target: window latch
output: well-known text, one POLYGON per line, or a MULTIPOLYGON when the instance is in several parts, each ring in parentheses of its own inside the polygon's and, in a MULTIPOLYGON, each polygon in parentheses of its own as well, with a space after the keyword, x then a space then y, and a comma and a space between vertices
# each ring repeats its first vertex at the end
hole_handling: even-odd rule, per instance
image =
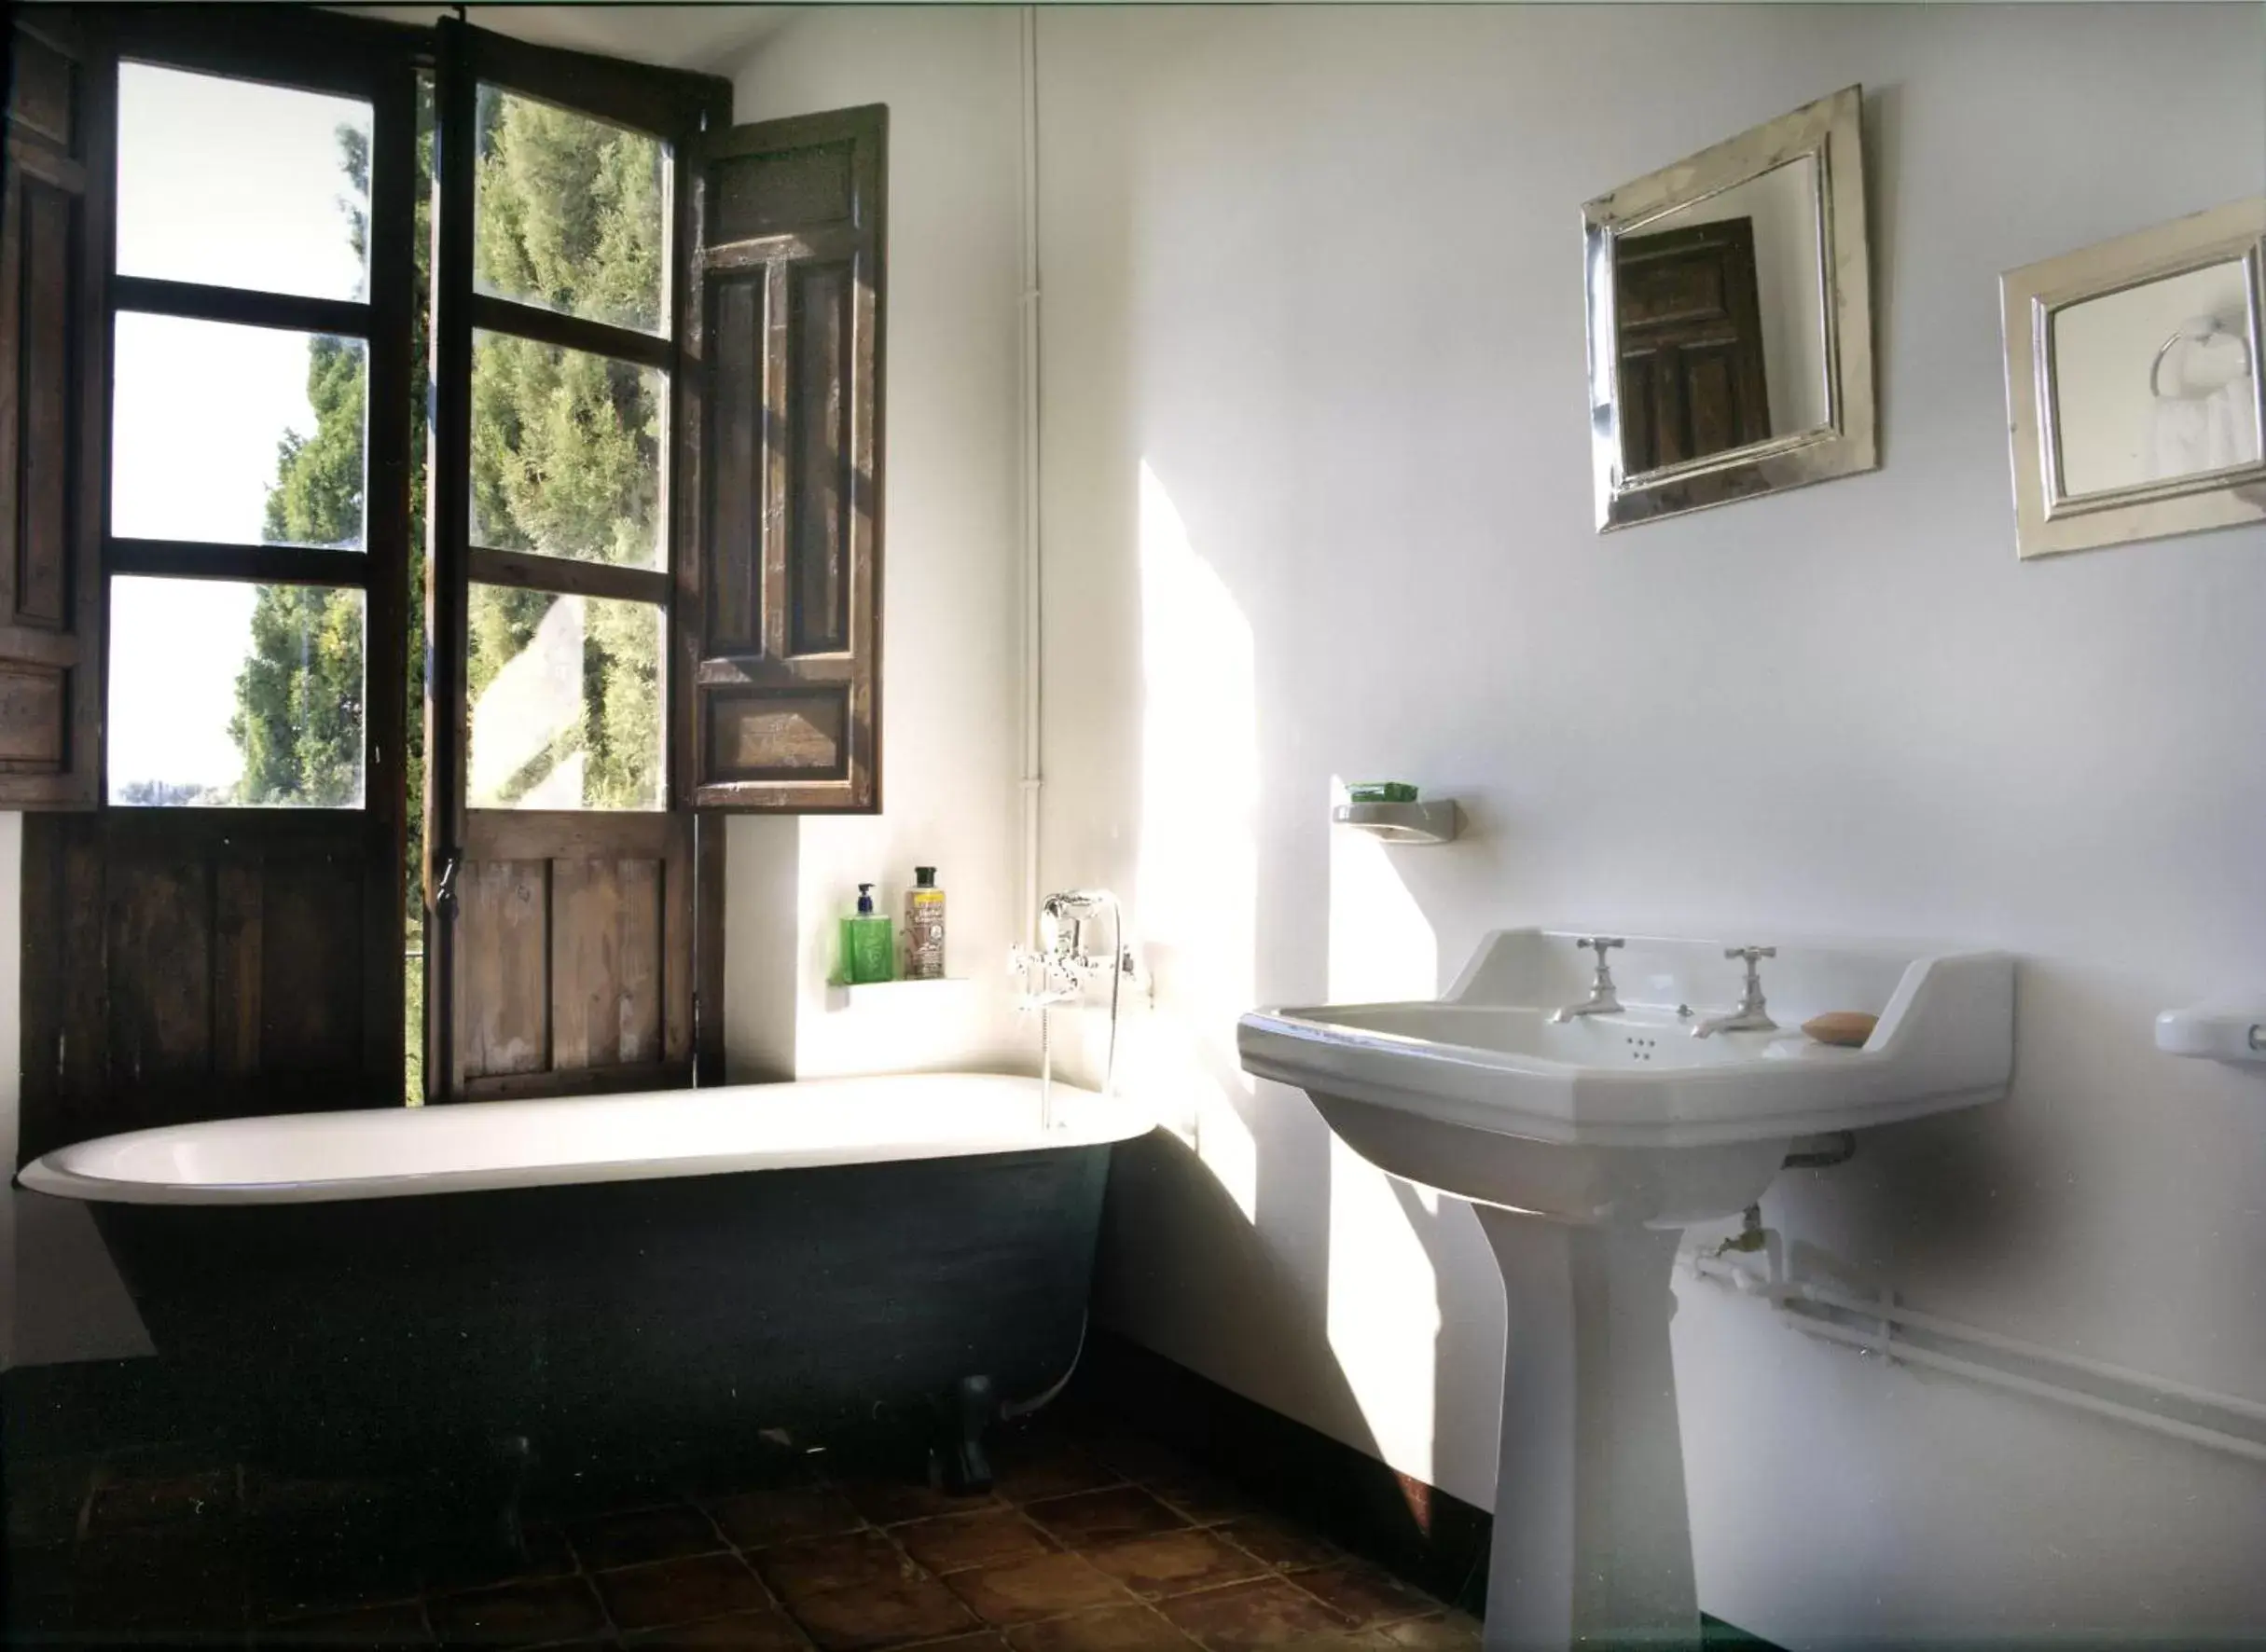
POLYGON ((456 881, 461 863, 459 851, 449 850, 444 858, 435 889, 434 909, 438 915, 452 919, 456 914, 457 901, 456 881))

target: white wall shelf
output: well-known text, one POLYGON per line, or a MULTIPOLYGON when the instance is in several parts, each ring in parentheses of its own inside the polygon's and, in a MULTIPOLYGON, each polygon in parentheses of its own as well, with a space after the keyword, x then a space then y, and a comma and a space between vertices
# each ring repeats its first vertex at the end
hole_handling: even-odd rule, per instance
POLYGON ((1458 833, 1458 808, 1453 799, 1432 799, 1402 803, 1350 803, 1334 805, 1332 814, 1333 822, 1353 828, 1386 842, 1409 845, 1435 845, 1452 842, 1458 833))
POLYGON ((862 1010, 933 1010, 959 1005, 965 998, 974 982, 967 977, 946 977, 937 979, 917 980, 901 979, 878 983, 850 984, 830 979, 826 984, 826 1007, 829 1011, 862 1010))

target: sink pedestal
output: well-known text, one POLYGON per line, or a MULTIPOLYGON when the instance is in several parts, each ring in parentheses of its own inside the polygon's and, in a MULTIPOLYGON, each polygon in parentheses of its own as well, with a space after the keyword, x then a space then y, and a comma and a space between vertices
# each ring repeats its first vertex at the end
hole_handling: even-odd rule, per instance
POLYGON ((1568 1652, 1568 1648, 1697 1648, 1699 1623, 1669 1335, 1672 1273, 1679 1230, 1556 1222, 1488 1205, 1475 1207, 1505 1287, 1507 1329, 1502 1416, 1484 1641, 1487 1652, 1568 1652))
POLYGON ((1256 1010, 1240 1018, 1237 1046, 1248 1072, 1305 1090, 1336 1136, 1383 1172, 1473 1204, 1504 1280, 1508 1320, 1499 1481, 1484 1645, 1491 1652, 1695 1648, 1700 1629, 1669 1336, 1675 1249, 1686 1225, 1730 1217, 1762 1197, 1796 1140, 1987 1103, 2006 1094, 2011 1066, 2013 960, 1994 953, 1915 953, 1900 946, 1741 946, 1699 940, 1525 929, 1490 934, 1440 1001, 1256 1010), (1769 1000, 1789 1025, 1825 1010, 1858 1010, 1878 1018, 1862 1049, 1830 1047, 1779 1027, 1722 1027, 1697 1039, 1687 1005, 1725 1001, 1727 959, 1774 957, 1769 1000), (1582 958, 1625 946, 1614 967, 1646 997, 1609 1012, 1594 1002, 1611 984, 1582 958), (1596 1011, 1567 1018, 1554 1005, 1596 1011))

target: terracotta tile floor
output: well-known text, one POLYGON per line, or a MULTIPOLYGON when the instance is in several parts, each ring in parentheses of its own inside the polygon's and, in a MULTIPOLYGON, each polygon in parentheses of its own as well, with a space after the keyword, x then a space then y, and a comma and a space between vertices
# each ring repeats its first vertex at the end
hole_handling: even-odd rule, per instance
POLYGON ((1277 1647, 1476 1650, 1477 1622, 1357 1559, 1151 1442, 1037 1434, 999 1442, 994 1493, 955 1498, 914 1481, 830 1472, 817 1454, 744 1483, 677 1495, 651 1491, 529 1524, 529 1560, 515 1565, 421 1542, 374 1485, 277 1480, 184 1461, 37 1466, 9 1477, 7 1625, 9 1645, 189 1645, 253 1648, 445 1646, 666 1648, 705 1646, 875 1652, 902 1647, 976 1652, 1131 1652, 1150 1648, 1237 1652, 1277 1647))

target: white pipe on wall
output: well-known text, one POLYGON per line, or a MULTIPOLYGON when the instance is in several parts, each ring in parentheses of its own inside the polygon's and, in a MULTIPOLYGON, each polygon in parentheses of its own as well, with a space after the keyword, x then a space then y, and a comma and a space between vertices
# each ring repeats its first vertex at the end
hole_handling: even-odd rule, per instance
POLYGON ((1035 6, 1024 6, 1020 17, 1022 128, 1020 205, 1020 513, 1021 697, 1022 934, 1035 936, 1039 904, 1042 765, 1042 603, 1040 443, 1040 313, 1038 39, 1039 20, 1035 6))
POLYGON ((1784 1316, 1805 1334, 1886 1356, 1889 1358, 1950 1373, 1993 1387, 2054 1402, 2266 1465, 2266 1443, 2187 1423, 2058 1384, 2046 1383, 1972 1361, 1940 1354, 1891 1337, 1885 1342, 1862 1330, 1797 1314, 1784 1316))
POLYGON ((2163 1415, 2145 1408, 1921 1346, 1895 1334, 1899 1326, 2006 1354, 2033 1363, 2079 1371, 2125 1386, 2138 1394, 2174 1399, 2249 1421, 2266 1423, 2266 1405, 2049 1347, 1899 1305, 1892 1301, 1867 1299, 1813 1284, 1764 1275, 1702 1252, 1691 1258, 1696 1274, 1762 1296, 1775 1309, 1782 1322, 1807 1335, 2001 1389, 2057 1403, 2237 1457, 2266 1464, 2266 1441, 2163 1415), (1797 1310, 1797 1303, 1831 1308, 1880 1322, 1880 1329, 1861 1328, 1797 1310))
POLYGON ((2266 1404, 2198 1387, 2080 1355, 2053 1350, 1995 1331, 1891 1304, 1886 1306, 1803 1282, 1787 1287, 1803 1301, 1906 1325, 1914 1328, 1986 1347, 2029 1360, 2064 1367, 2134 1388, 2266 1424, 2266 1404))

